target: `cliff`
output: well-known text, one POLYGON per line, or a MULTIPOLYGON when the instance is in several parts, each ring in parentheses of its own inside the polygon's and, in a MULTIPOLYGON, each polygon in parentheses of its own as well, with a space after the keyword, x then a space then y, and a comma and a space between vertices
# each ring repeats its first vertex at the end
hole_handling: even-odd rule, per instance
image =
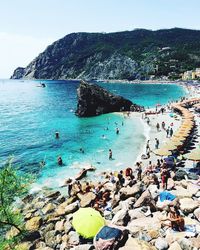
POLYGON ((114 95, 100 86, 93 84, 89 84, 83 81, 82 81, 77 91, 78 98, 78 102, 77 106, 76 115, 80 117, 89 117, 112 112, 127 111, 139 111, 143 109, 143 108, 120 96, 114 95))
POLYGON ((40 54, 25 68, 20 68, 16 69, 11 77, 13 79, 67 79, 71 78, 88 79, 146 79, 151 75, 159 76, 180 77, 180 73, 200 66, 200 31, 175 28, 173 29, 159 30, 155 31, 140 29, 130 31, 111 33, 74 33, 70 34, 48 46, 46 50, 40 54))

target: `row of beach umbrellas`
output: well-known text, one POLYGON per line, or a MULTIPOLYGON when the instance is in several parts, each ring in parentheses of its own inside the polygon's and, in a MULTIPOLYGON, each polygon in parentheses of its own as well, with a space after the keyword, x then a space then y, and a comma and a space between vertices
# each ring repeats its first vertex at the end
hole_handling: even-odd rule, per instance
MULTIPOLYGON (((189 136, 190 136, 194 126, 194 115, 187 109, 182 106, 184 103, 184 105, 192 103, 200 102, 200 99, 195 98, 181 103, 173 104, 172 107, 176 110, 178 110, 181 114, 183 116, 182 123, 179 129, 175 132, 170 141, 163 145, 163 147, 154 151, 155 154, 161 156, 167 156, 172 155, 172 151, 176 150, 180 147, 182 147, 185 142, 189 136)), ((193 160, 200 160, 200 149, 198 148, 190 153, 184 155, 185 158, 193 160)))

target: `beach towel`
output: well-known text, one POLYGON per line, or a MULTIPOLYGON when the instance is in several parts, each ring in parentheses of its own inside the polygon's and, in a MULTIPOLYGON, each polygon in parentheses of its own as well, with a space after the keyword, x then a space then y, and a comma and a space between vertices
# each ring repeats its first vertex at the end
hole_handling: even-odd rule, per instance
POLYGON ((177 197, 169 192, 165 191, 164 191, 162 192, 161 192, 159 196, 160 200, 160 202, 164 202, 165 200, 170 201, 172 201, 177 197))

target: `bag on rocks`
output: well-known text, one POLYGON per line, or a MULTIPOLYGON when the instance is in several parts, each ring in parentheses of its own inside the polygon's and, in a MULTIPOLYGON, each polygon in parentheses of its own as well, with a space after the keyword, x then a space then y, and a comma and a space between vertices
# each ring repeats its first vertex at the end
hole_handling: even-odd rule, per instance
POLYGON ((124 236, 129 235, 124 231, 120 230, 120 229, 107 226, 105 226, 101 228, 101 229, 97 234, 94 239, 94 245, 96 250, 112 250, 119 249, 119 245, 124 244, 122 243, 126 241, 126 237, 124 236))

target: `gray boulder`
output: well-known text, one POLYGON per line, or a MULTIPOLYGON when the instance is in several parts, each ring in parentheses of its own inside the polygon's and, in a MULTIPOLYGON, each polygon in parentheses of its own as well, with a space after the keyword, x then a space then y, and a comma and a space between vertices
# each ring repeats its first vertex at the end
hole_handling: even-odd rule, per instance
POLYGON ((81 81, 80 85, 77 91, 78 101, 76 113, 77 116, 81 117, 85 117, 96 116, 102 114, 113 112, 126 111, 138 111, 143 109, 141 107, 122 97, 113 94, 101 87, 97 85, 93 84, 89 84, 83 81, 81 81))

